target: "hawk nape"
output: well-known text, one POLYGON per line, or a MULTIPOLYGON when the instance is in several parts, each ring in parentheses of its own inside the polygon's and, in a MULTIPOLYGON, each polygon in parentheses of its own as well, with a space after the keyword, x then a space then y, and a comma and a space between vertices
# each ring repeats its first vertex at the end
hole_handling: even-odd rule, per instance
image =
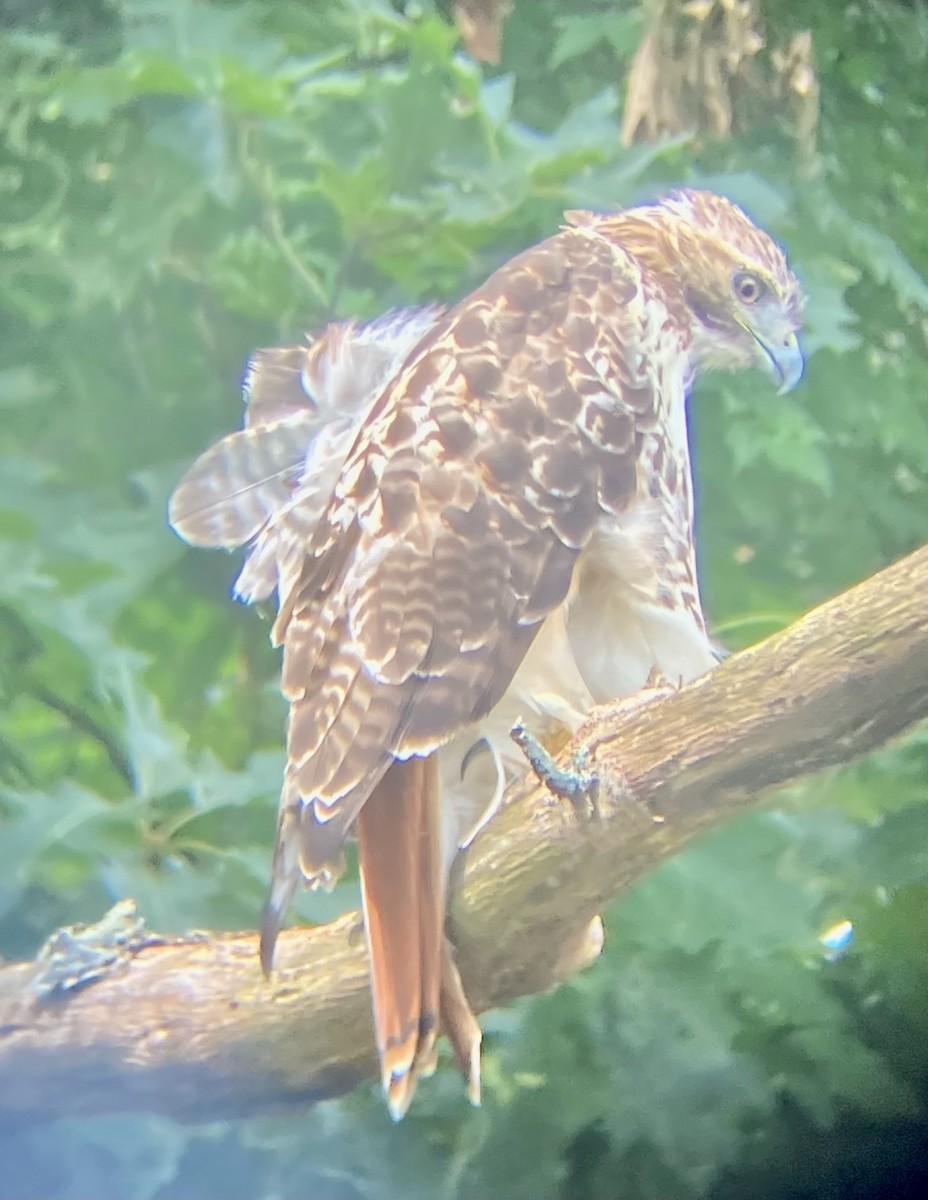
POLYGON ((479 1033, 443 934, 448 859, 513 766, 508 729, 519 715, 537 735, 576 725, 591 706, 641 689, 654 666, 669 679, 691 680, 716 662, 703 617, 696 573, 685 399, 697 374, 708 368, 761 367, 783 393, 800 379, 800 288, 779 246, 730 201, 706 192, 687 191, 609 216, 571 211, 559 234, 509 261, 456 307, 397 313, 368 326, 334 325, 310 345, 261 352, 246 382, 247 426, 206 452, 174 492, 170 518, 180 535, 197 544, 250 547, 237 590, 248 600, 279 593, 273 640, 284 647, 282 687, 290 703, 288 760, 282 792, 271 890, 262 928, 262 958, 268 970, 282 916, 298 882, 330 887, 341 870, 344 839, 357 832, 382 1081, 394 1118, 406 1113, 418 1076, 432 1069, 439 1026, 449 1035, 473 1099, 479 1098, 479 1033), (471 788, 469 748, 484 738, 500 780, 471 788))

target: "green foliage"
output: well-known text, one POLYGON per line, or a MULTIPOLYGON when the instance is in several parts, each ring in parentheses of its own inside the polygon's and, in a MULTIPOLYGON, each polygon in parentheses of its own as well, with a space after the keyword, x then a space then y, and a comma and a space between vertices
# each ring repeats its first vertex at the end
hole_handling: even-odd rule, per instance
MULTIPOLYGON (((374 315, 393 305, 462 294, 508 256, 554 230, 565 206, 620 206, 680 181, 716 187, 742 202, 786 242, 808 288, 808 381, 786 401, 757 378, 707 380, 693 406, 704 593, 719 635, 732 647, 749 643, 924 540, 928 433, 922 410, 928 382, 928 211, 924 189, 928 22, 923 5, 769 6, 774 40, 811 21, 822 75, 821 170, 813 180, 797 166, 783 114, 736 143, 620 148, 618 91, 642 30, 637 5, 590 0, 517 4, 501 71, 483 71, 464 55, 444 13, 429 3, 208 0, 7 0, 0 8, 0 890, 0 950, 27 956, 56 924, 95 919, 115 896, 133 895, 153 928, 253 927, 268 875, 284 718, 266 624, 228 599, 234 562, 184 549, 166 527, 166 497, 188 460, 240 420, 239 375, 249 351, 338 315, 374 315)), ((792 1145, 832 1137, 838 1159, 862 1132, 919 1115, 928 1071, 924 929, 928 907, 926 744, 924 735, 790 793, 777 812, 743 817, 656 872, 610 913, 605 960, 571 985, 487 1019, 486 1108, 471 1114, 449 1067, 427 1086, 404 1127, 392 1128, 373 1089, 298 1119, 188 1130, 144 1119, 76 1122, 1 1141, 0 1196, 192 1196, 683 1198, 738 1194, 739 1170, 766 1196, 780 1196, 792 1145), (833 962, 818 937, 841 918, 855 923, 853 949, 833 962)), ((331 899, 300 902, 304 919, 324 920, 356 900, 350 880, 331 899)), ((808 1187, 816 1168, 812 1153, 789 1176, 808 1187)))

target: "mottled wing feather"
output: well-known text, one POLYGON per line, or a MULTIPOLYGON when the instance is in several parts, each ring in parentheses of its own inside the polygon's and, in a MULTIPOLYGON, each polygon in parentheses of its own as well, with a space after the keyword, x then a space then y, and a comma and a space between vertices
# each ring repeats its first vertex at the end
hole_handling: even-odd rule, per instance
POLYGON ((259 350, 251 356, 245 375, 243 387, 246 405, 245 427, 254 428, 277 420, 310 406, 325 417, 365 408, 420 340, 432 328, 444 311, 440 306, 428 305, 396 310, 366 324, 353 321, 333 322, 317 335, 310 335, 305 342, 259 350))
POLYGON ((293 582, 365 414, 391 376, 444 311, 436 306, 395 311, 366 325, 353 322, 334 323, 308 342, 258 350, 251 358, 244 378, 245 428, 224 438, 201 456, 183 478, 171 498, 169 516, 175 531, 191 544, 231 549, 250 543, 247 560, 236 584, 236 593, 245 601, 265 600, 283 580, 285 592, 293 582))
POLYGON ((317 399, 313 392, 313 379, 311 368, 314 356, 328 352, 336 326, 331 332, 313 341, 257 350, 252 355, 247 366, 243 383, 246 428, 259 428, 310 408, 316 410, 317 399))
POLYGON ((229 548, 240 547, 256 536, 270 516, 289 501, 302 474, 308 447, 319 428, 318 417, 304 406, 303 410, 258 428, 247 429, 228 435, 201 455, 185 475, 171 497, 169 519, 176 532, 192 545, 229 548))
MULTIPOLYGON (((352 414, 324 423, 306 448, 301 470, 284 502, 269 511, 248 552, 247 558, 235 586, 236 595, 249 602, 267 598, 277 586, 284 595, 301 569, 307 545, 311 543, 319 521, 325 511, 336 479, 354 440, 360 417, 352 414)), ((263 434, 263 429, 252 431, 258 435, 263 434)))
POLYGON ((303 868, 310 877, 328 862, 367 796, 394 759, 427 754, 497 704, 545 617, 568 593, 575 558, 591 537, 603 507, 617 511, 634 496, 641 424, 652 421, 657 397, 625 399, 637 386, 618 336, 603 335, 603 325, 628 323, 627 307, 637 292, 636 272, 621 249, 590 232, 568 230, 511 261, 437 325, 367 416, 292 594, 283 599, 275 635, 284 643, 283 687, 292 705, 288 741, 292 785, 284 795, 302 797, 303 868))

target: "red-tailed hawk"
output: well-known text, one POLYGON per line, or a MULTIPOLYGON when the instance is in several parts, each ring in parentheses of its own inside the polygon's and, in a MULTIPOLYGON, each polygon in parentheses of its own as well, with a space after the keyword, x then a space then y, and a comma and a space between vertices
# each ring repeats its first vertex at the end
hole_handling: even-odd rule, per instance
POLYGON ((697 373, 708 368, 763 367, 783 393, 801 376, 800 289, 781 249, 733 203, 709 193, 688 191, 610 216, 570 212, 560 233, 513 259, 457 306, 395 314, 369 326, 335 325, 309 345, 260 352, 246 381, 246 428, 205 452, 180 484, 170 504, 173 527, 192 544, 250 547, 237 590, 247 600, 279 593, 273 639, 284 647, 283 688, 291 707, 272 886, 262 929, 262 960, 268 970, 281 920, 298 881, 329 887, 341 870, 343 841, 356 828, 382 1079, 394 1117, 405 1114, 419 1076, 432 1067, 439 1021, 449 1034, 474 1099, 479 1095, 479 1034, 442 935, 448 852, 499 786, 484 787, 476 806, 458 793, 468 748, 484 738, 500 771, 513 759, 507 731, 519 715, 537 732, 576 725, 591 706, 641 689, 654 666, 669 679, 691 680, 716 662, 703 619, 696 576, 685 400, 697 373))

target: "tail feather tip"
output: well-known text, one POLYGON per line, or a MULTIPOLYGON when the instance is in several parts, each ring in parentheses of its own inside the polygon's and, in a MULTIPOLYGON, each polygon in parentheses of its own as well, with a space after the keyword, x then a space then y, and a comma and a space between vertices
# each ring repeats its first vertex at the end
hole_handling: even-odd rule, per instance
POLYGON ((416 1079, 414 1073, 410 1070, 398 1075, 390 1075, 389 1079, 384 1079, 384 1089, 386 1097, 388 1110, 392 1120, 397 1123, 403 1120, 410 1106, 416 1087, 416 1079))

